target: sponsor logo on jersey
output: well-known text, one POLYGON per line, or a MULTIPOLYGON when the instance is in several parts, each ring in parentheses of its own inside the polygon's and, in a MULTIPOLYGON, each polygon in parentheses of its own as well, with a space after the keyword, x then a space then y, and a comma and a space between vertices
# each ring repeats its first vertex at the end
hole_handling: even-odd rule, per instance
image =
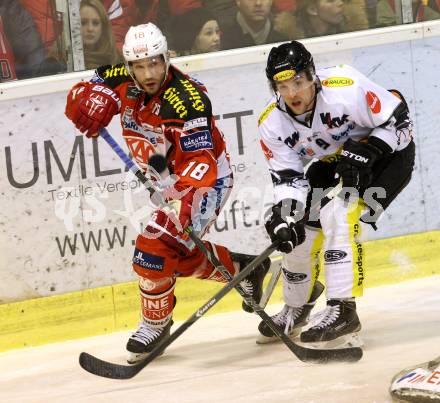
POLYGON ((180 144, 182 151, 190 152, 195 151, 206 149, 213 149, 213 144, 212 137, 210 131, 206 130, 204 131, 200 131, 185 135, 180 136, 180 144))
POLYGON ((277 81, 282 81, 287 80, 292 78, 296 75, 296 71, 291 69, 289 69, 276 73, 273 77, 273 79, 277 81))
POLYGON ((326 112, 327 113, 320 113, 320 117, 323 124, 327 125, 329 129, 340 127, 344 124, 348 122, 348 119, 349 115, 343 114, 343 116, 341 117, 334 117, 332 118, 330 113, 326 112))
POLYGON ((103 78, 103 79, 120 76, 127 76, 129 75, 125 67, 126 66, 122 66, 116 67, 117 66, 112 66, 104 71, 103 78))
POLYGON ((207 127, 208 125, 207 118, 205 117, 202 117, 194 119, 188 121, 184 123, 183 127, 183 131, 190 130, 199 127, 207 127))
POLYGON ((142 92, 135 86, 128 86, 126 92, 126 97, 130 99, 136 99, 140 96, 138 95, 142 92))
POLYGON ((354 80, 351 79, 346 77, 330 77, 321 81, 322 85, 326 87, 341 87, 350 86, 354 84, 354 80))
POLYGON ((339 250, 327 250, 324 255, 324 260, 327 262, 336 262, 344 259, 347 255, 347 253, 343 251, 339 250))
POLYGON ((160 256, 153 255, 142 251, 135 247, 134 257, 133 258, 133 263, 145 269, 157 271, 163 271, 164 263, 164 258, 160 256))
POLYGON ((104 83, 104 79, 99 76, 98 73, 95 72, 93 76, 90 81, 92 83, 104 83))
POLYGON ((272 110, 276 107, 276 103, 274 102, 267 106, 265 110, 262 113, 259 118, 258 122, 258 126, 260 126, 264 120, 268 117, 272 110))
POLYGON ((347 127, 343 132, 336 134, 331 134, 332 139, 333 139, 336 141, 338 141, 347 136, 348 136, 349 132, 355 128, 355 124, 353 123, 349 123, 347 127))
POLYGON ((180 79, 179 81, 183 86, 186 92, 188 92, 190 96, 189 99, 191 103, 192 108, 198 111, 203 112, 205 111, 205 105, 203 102, 199 92, 188 79, 184 80, 180 79))
POLYGON ((285 146, 286 144, 289 148, 293 149, 296 143, 298 142, 299 138, 299 132, 295 131, 290 136, 285 138, 284 140, 285 146))
POLYGON ((283 276, 289 283, 299 283, 303 281, 307 278, 307 274, 303 273, 299 273, 291 272, 287 270, 284 268, 282 268, 283 276))
POLYGON ((325 162, 330 163, 338 162, 340 160, 340 156, 339 154, 341 151, 342 147, 339 149, 338 149, 336 153, 327 155, 322 157, 321 160, 321 161, 325 162))
POLYGON ((269 159, 273 158, 273 154, 272 152, 266 145, 263 141, 264 140, 260 140, 260 143, 264 154, 267 160, 271 160, 269 159))
POLYGON ((168 101, 175 111, 180 118, 184 118, 188 115, 188 111, 184 103, 180 97, 179 98, 180 92, 174 87, 169 87, 164 93, 163 98, 168 101))
POLYGON ((156 114, 154 115, 159 116, 160 111, 161 107, 161 104, 157 102, 155 102, 152 109, 153 114, 156 114))
POLYGON ((138 125, 135 121, 133 117, 133 109, 128 107, 126 107, 122 116, 121 123, 124 130, 129 130, 136 133, 141 134, 143 134, 143 131, 138 125))
POLYGON ((381 109, 381 103, 379 98, 374 92, 370 91, 369 90, 366 94, 366 99, 369 107, 373 114, 377 114, 380 113, 381 109))
MULTIPOLYGON (((362 244, 356 241, 357 256, 355 264, 357 266, 358 276, 358 281, 357 285, 362 286, 364 278, 363 256, 364 254, 362 244)), ((359 235, 359 224, 355 224, 353 230, 354 228, 354 238, 357 239, 359 235)))
POLYGON ((129 148, 131 153, 137 162, 142 168, 146 168, 147 166, 150 155, 154 154, 156 150, 155 146, 151 142, 150 140, 143 137, 139 137, 135 136, 130 137, 124 136, 126 143, 129 148))

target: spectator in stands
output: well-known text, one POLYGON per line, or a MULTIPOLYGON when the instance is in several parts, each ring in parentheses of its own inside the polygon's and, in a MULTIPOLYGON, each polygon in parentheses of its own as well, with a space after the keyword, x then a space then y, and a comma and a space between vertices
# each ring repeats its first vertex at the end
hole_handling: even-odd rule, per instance
MULTIPOLYGON (((137 7, 136 0, 101 0, 107 13, 108 17, 110 21, 113 35, 117 49, 121 52, 125 36, 130 26, 137 24, 136 20, 137 20, 138 11, 137 7)), ((139 3, 151 3, 151 0, 140 0, 139 3)))
POLYGON ((216 18, 220 26, 221 30, 230 26, 232 22, 235 18, 238 10, 236 4, 236 0, 203 0, 203 7, 212 13, 216 18))
POLYGON ((193 54, 213 52, 221 49, 221 38, 219 25, 214 15, 204 8, 200 7, 191 10, 181 15, 174 17, 170 25, 171 29, 171 49, 175 51, 178 56, 193 54))
POLYGON ((236 4, 238 11, 234 19, 229 26, 223 27, 223 45, 224 49, 236 48, 285 41, 288 37, 274 30, 271 18, 271 12, 272 0, 236 0, 236 4))
POLYGON ((15 0, 0 0, 0 60, 2 60, 0 67, 0 82, 18 79, 34 77, 41 75, 44 68, 46 57, 45 51, 38 32, 31 15, 23 7, 19 1, 15 0))
MULTIPOLYGON (((203 0, 203 4, 206 9, 213 13, 216 17, 221 29, 224 26, 228 27, 235 18, 237 11, 236 0, 203 0)), ((272 11, 275 15, 282 12, 294 12, 296 4, 296 0, 273 0, 272 5, 272 11)))
POLYGON ((368 29, 369 25, 365 10, 365 4, 364 0, 353 0, 349 1, 337 0, 296 0, 296 13, 285 13, 278 15, 275 22, 277 30, 285 34, 290 39, 297 39, 311 37, 318 37, 326 35, 348 32, 364 29, 368 29))
MULTIPOLYGON (((412 3, 414 22, 419 22, 440 19, 440 0, 413 0, 412 3)), ((376 14, 376 27, 381 27, 394 25, 398 24, 397 17, 395 0, 379 0, 377 5, 376 14)))
POLYGON ((377 13, 377 6, 378 0, 364 0, 365 2, 365 9, 369 24, 369 27, 372 28, 376 27, 377 13))
POLYGON ((184 14, 188 11, 197 8, 202 7, 202 0, 134 0, 136 4, 138 17, 137 20, 137 24, 152 22, 163 30, 166 30, 172 32, 172 27, 170 27, 170 21, 175 19, 173 17, 184 14))
POLYGON ((296 7, 296 0, 273 0, 272 9, 273 13, 277 13, 287 11, 291 12, 295 11, 296 7))
POLYGON ((54 2, 51 0, 41 0, 37 1, 33 0, 19 0, 23 6, 31 15, 33 19, 47 53, 50 54, 53 50, 54 45, 57 39, 60 35, 62 31, 62 17, 57 12, 54 6, 54 2))
POLYGON ((115 46, 114 38, 111 29, 110 22, 103 4, 98 0, 82 0, 80 4, 81 30, 84 52, 84 60, 86 69, 92 69, 105 64, 115 64, 121 61, 121 55, 115 46))
POLYGON ((67 60, 66 49, 62 33, 63 27, 63 18, 62 13, 57 12, 54 0, 19 0, 22 5, 31 15, 38 31, 47 56, 45 64, 42 69, 42 73, 47 74, 53 74, 59 72, 65 72, 67 69, 67 60))
POLYGON ((429 21, 433 20, 440 19, 440 0, 412 0, 413 8, 413 13, 415 22, 429 21))

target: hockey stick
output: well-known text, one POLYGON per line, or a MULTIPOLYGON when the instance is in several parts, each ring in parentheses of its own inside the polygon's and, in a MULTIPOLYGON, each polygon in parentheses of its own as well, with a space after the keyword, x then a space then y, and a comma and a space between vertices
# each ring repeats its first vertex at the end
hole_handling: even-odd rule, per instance
MULTIPOLYGON (((254 307, 254 310, 268 326, 301 361, 317 361, 321 362, 336 361, 358 361, 362 356, 362 351, 359 347, 354 347, 330 350, 318 349, 310 349, 302 348, 296 344, 282 331, 277 326, 270 317, 242 288, 238 283, 236 289, 246 302, 250 306, 254 307), (305 353, 309 350, 309 353, 305 353)), ((100 131, 100 135, 118 155, 135 175, 147 188, 150 193, 154 193, 154 185, 145 176, 141 170, 120 147, 104 127, 100 131)), ((187 227, 185 231, 196 245, 208 259, 220 272, 228 281, 232 281, 232 276, 213 253, 206 247, 198 236, 193 231, 191 227, 187 227)), ((331 199, 340 192, 343 184, 339 184, 325 193, 325 197, 331 199)), ((311 206, 310 211, 312 211, 321 205, 322 196, 311 206)), ((161 204, 167 204, 161 194, 156 192, 161 204)))
MULTIPOLYGON (((282 331, 277 326, 270 317, 242 288, 238 283, 246 276, 241 276, 242 272, 238 276, 233 278, 227 270, 221 264, 215 255, 209 250, 206 247, 193 231, 191 226, 184 230, 205 255, 230 283, 228 285, 233 281, 234 285, 227 289, 229 290, 235 287, 239 293, 269 327, 300 360, 308 362, 349 361, 358 361, 362 356, 362 350, 356 347, 331 350, 307 349, 296 344, 282 331), (235 281, 238 277, 240 281, 235 281)), ((145 366, 161 353, 168 344, 165 345, 165 340, 172 338, 171 342, 176 339, 172 337, 177 331, 156 346, 145 360, 141 361, 138 366, 145 363, 139 370, 132 375, 124 377, 123 374, 132 373, 127 369, 131 366, 121 366, 117 364, 112 364, 98 359, 86 353, 81 353, 80 358, 80 365, 86 370, 97 375, 119 379, 124 379, 129 378, 135 375, 145 366), (121 369, 126 367, 127 371, 121 369), (151 360, 148 357, 154 356, 151 360)), ((154 188, 152 184, 145 176, 140 169, 119 146, 105 128, 100 129, 100 134, 104 139, 118 155, 141 182, 146 185, 147 189, 154 194, 154 188)), ((185 329, 175 336, 182 334, 185 329)), ((258 257, 251 264, 257 261, 258 257)), ((202 308, 206 309, 206 304, 202 308)), ((258 265, 254 265, 252 269, 258 265)), ((263 258, 260 263, 264 261, 263 258)))
POLYGON ((84 352, 80 353, 79 362, 82 368, 91 373, 100 376, 115 379, 128 379, 133 377, 157 357, 174 341, 218 302, 230 291, 235 287, 273 252, 278 247, 278 242, 274 242, 249 264, 235 277, 202 306, 188 319, 168 337, 163 339, 149 354, 146 358, 134 365, 124 365, 116 364, 104 361, 84 352))
POLYGON ((275 288, 281 274, 282 267, 280 262, 276 262, 275 265, 272 261, 271 269, 268 273, 271 273, 271 276, 266 288, 264 291, 259 304, 263 309, 265 308, 275 288), (272 268, 274 265, 276 267, 272 268))
MULTIPOLYGON (((282 263, 277 264, 275 268, 270 270, 271 274, 272 274, 269 283, 264 291, 259 305, 263 308, 265 308, 270 298, 273 293, 282 271, 282 263)), ((327 191, 316 201, 312 204, 309 210, 309 214, 313 215, 317 214, 321 205, 321 201, 325 198, 329 200, 333 199, 342 189, 342 182, 340 182, 332 188, 327 189, 327 191)))

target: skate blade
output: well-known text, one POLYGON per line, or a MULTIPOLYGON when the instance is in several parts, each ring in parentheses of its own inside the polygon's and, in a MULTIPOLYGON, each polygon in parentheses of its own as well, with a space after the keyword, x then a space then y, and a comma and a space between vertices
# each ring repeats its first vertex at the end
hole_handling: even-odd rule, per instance
POLYGON ((128 352, 127 359, 127 363, 130 364, 135 364, 141 361, 148 356, 149 353, 136 353, 128 352))
MULTIPOLYGON (((276 343, 281 341, 281 339, 276 336, 268 337, 261 334, 259 334, 256 339, 256 344, 267 344, 276 343)), ((293 340, 297 338, 301 332, 303 330, 300 328, 296 328, 288 337, 293 340)))
POLYGON ((334 349, 356 347, 362 347, 364 344, 362 339, 360 338, 359 333, 350 333, 352 334, 345 335, 330 341, 304 343, 300 344, 308 348, 323 349, 334 349))
MULTIPOLYGON (((133 365, 131 364, 136 364, 146 358, 150 353, 151 352, 139 353, 128 352, 127 359, 127 363, 133 365)), ((164 354, 164 352, 162 352, 157 356, 160 356, 164 354)))

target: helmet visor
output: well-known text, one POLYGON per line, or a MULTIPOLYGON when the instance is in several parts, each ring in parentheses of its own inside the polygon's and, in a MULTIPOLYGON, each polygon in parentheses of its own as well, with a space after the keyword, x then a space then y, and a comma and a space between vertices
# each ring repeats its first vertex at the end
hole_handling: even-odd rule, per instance
POLYGON ((285 71, 275 74, 274 79, 274 83, 275 89, 279 92, 281 96, 286 96, 300 92, 310 87, 314 84, 314 80, 310 80, 310 76, 307 71, 302 71, 297 73, 293 70, 285 70, 285 71))

